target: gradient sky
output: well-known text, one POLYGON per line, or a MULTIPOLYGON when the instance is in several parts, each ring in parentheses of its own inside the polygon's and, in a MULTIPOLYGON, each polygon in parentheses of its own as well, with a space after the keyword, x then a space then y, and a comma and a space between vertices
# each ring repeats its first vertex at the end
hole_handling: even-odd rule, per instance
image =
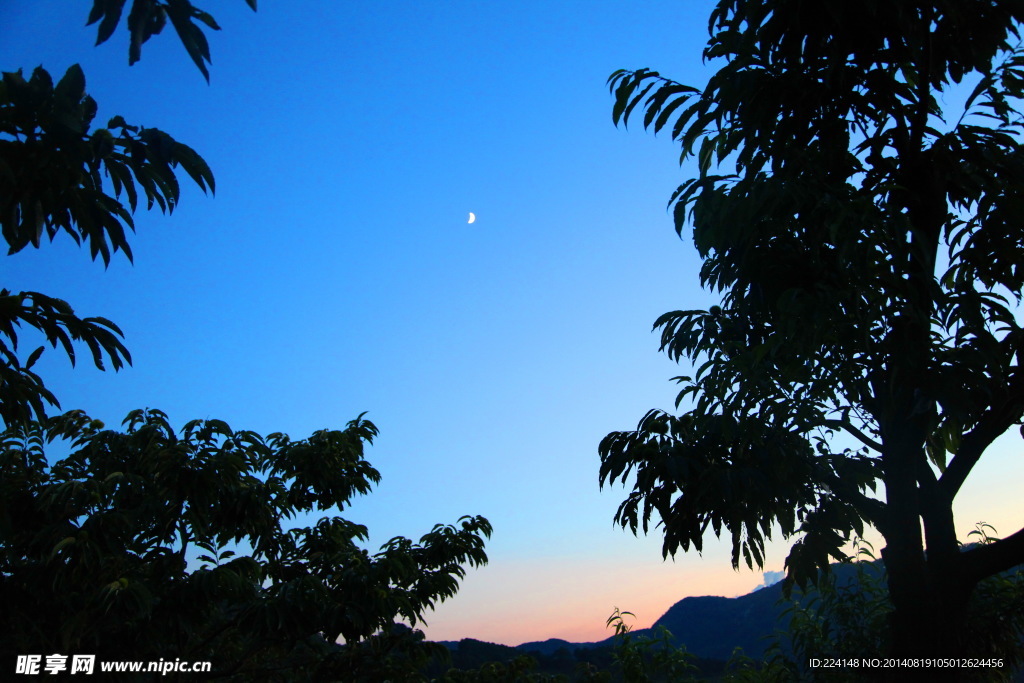
MULTIPOLYGON (((606 79, 615 69, 650 67, 683 82, 701 86, 710 72, 700 61, 711 2, 539 1, 506 2, 263 2, 255 15, 241 2, 202 2, 225 30, 210 36, 213 60, 208 86, 170 29, 144 46, 141 63, 127 65, 127 30, 96 48, 94 27, 84 28, 89 1, 28 0, 0 5, 0 70, 45 66, 57 79, 70 64, 81 63, 102 122, 119 113, 131 124, 159 127, 203 154, 217 176, 216 198, 187 185, 174 216, 139 212, 132 242, 136 265, 118 256, 106 270, 67 239, 5 259, 4 287, 40 291, 67 299, 80 315, 102 315, 122 326, 135 365, 118 373, 103 373, 50 351, 37 366, 66 409, 81 408, 114 427, 134 407, 160 407, 178 426, 192 418, 220 418, 237 428, 302 437, 319 428, 339 428, 365 410, 382 433, 366 455, 384 476, 378 488, 346 510, 345 517, 370 526, 372 549, 396 535, 415 537, 466 514, 482 514, 494 524, 489 566, 470 573, 458 595, 427 616, 430 639, 474 638, 509 644, 551 637, 590 641, 606 637, 605 620, 615 606, 637 613, 637 626, 647 626, 683 596, 745 594, 761 582, 761 573, 730 570, 728 542, 707 541, 704 552, 662 562, 659 536, 635 538, 610 522, 624 490, 597 488, 598 443, 609 431, 631 429, 649 408, 672 408, 680 368, 661 355, 650 325, 662 312, 714 303, 698 286, 696 252, 675 234, 665 206, 671 192, 689 175, 670 139, 613 127, 606 79)), ((1017 489, 1024 473, 1016 435, 980 465, 958 500, 962 533, 983 519, 1007 535, 1024 524, 1017 489)), ((769 551, 767 570, 782 569, 786 545, 769 551)))

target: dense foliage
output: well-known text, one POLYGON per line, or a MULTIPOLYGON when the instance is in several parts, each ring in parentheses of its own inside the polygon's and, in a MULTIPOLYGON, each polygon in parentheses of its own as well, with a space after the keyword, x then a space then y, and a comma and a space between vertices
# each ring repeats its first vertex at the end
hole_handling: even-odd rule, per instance
POLYGON ((891 653, 912 657, 964 655, 966 607, 977 582, 1024 561, 1024 529, 1000 541, 960 552, 951 504, 972 469, 993 441, 1024 418, 1024 332, 1016 311, 1024 289, 1022 98, 1024 94, 1024 51, 1018 41, 1024 7, 1021 3, 951 0, 912 4, 883 2, 810 4, 793 0, 721 0, 711 15, 705 59, 725 62, 703 89, 682 85, 646 69, 616 72, 610 79, 616 123, 642 113, 644 126, 669 132, 681 144, 683 159, 696 157, 699 175, 680 186, 670 201, 680 235, 689 226, 703 263, 699 281, 722 297, 720 306, 664 314, 656 323, 669 356, 696 364, 678 398, 692 407, 679 416, 652 410, 633 431, 612 433, 601 443, 601 483, 633 480, 633 490, 617 511, 616 521, 635 532, 660 518, 666 555, 701 547, 705 533, 729 534, 735 564, 762 565, 765 541, 776 531, 796 541, 787 560, 788 579, 805 585, 842 554, 844 544, 870 524, 882 533, 892 611, 891 653), (957 112, 940 106, 943 95, 962 87, 965 105, 957 112))
POLYGON ((212 661, 215 675, 240 674, 246 680, 268 672, 331 672, 342 678, 390 666, 388 650, 411 658, 423 637, 392 627, 399 618, 415 625, 436 602, 454 595, 465 568, 487 562, 482 543, 492 530, 486 519, 465 517, 455 526, 437 525, 417 543, 395 537, 373 556, 357 544, 367 538, 367 528, 335 516, 323 516, 310 527, 288 528, 289 520, 343 510, 354 496, 368 493, 380 476, 363 458, 363 447, 377 433, 373 423, 358 418, 342 431, 320 431, 299 442, 277 433, 264 438, 217 421, 192 421, 177 436, 159 411, 135 411, 126 418, 124 432, 113 431, 77 412, 4 436, 0 454, 0 596, 5 606, 0 628, 6 662, 16 653, 95 653, 100 660, 177 658, 212 661), (71 455, 48 462, 45 444, 70 442, 71 455))

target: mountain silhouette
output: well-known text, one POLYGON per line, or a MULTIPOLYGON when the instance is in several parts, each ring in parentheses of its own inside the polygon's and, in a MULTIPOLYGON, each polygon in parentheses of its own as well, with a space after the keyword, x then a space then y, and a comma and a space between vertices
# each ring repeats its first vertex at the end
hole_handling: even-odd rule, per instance
MULTIPOLYGON (((727 661, 737 647, 752 658, 760 658, 771 643, 770 638, 776 631, 785 629, 783 613, 791 603, 782 599, 782 584, 779 582, 739 597, 699 596, 684 598, 673 605, 647 629, 637 629, 630 632, 635 636, 654 637, 662 625, 670 632, 674 643, 684 645, 689 652, 701 658, 727 661)), ((550 657, 558 652, 609 647, 613 643, 614 635, 597 642, 571 642, 558 638, 524 643, 513 648, 521 653, 537 653, 550 657)), ((855 586, 857 581, 858 564, 835 564, 831 567, 837 586, 855 586)), ((861 563, 861 570, 877 576, 883 571, 881 563, 877 561, 873 563, 861 563)), ((455 650, 456 642, 444 642, 451 649, 455 650)), ((794 598, 800 593, 794 588, 794 598)))
MULTIPOLYGON (((789 631, 790 621, 787 612, 796 600, 805 603, 814 597, 812 587, 805 594, 795 587, 789 600, 783 598, 783 586, 780 582, 758 588, 748 594, 738 597, 700 596, 684 598, 673 605, 649 628, 630 631, 632 638, 646 637, 660 640, 658 632, 662 626, 671 633, 671 644, 684 647, 696 658, 694 662, 701 677, 716 680, 724 672, 726 664, 737 648, 753 660, 760 660, 775 640, 785 652, 790 647, 788 637, 772 638, 789 631)), ((490 661, 509 661, 520 655, 530 655, 537 661, 539 673, 570 674, 579 662, 590 662, 602 669, 612 665, 614 660, 615 635, 598 642, 572 642, 561 639, 528 642, 514 647, 489 643, 467 638, 460 641, 440 641, 451 651, 453 667, 470 670, 490 661)), ((881 560, 831 564, 831 585, 851 598, 867 586, 884 580, 884 566, 881 560)), ((1010 678, 1016 683, 1024 683, 1024 667, 1010 678)), ((766 583, 779 574, 770 571, 766 576, 766 583)), ((1004 575, 1011 576, 1016 570, 1008 570, 1004 575)))

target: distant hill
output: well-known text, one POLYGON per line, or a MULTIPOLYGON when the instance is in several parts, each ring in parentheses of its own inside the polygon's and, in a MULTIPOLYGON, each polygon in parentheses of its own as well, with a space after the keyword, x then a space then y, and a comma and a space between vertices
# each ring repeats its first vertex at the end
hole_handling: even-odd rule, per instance
MULTIPOLYGON (((783 614, 792 602, 782 600, 782 583, 776 583, 735 598, 711 596, 687 597, 674 604, 650 628, 631 631, 632 636, 654 636, 662 625, 672 634, 674 643, 684 645, 694 657, 701 680, 718 680, 735 649, 740 647, 746 656, 759 660, 772 643, 772 635, 789 630, 788 618, 783 614)), ((538 673, 570 675, 581 662, 589 662, 604 671, 614 663, 614 635, 598 642, 571 642, 561 639, 530 642, 513 647, 467 639, 460 641, 442 641, 452 654, 451 667, 466 670, 475 669, 487 662, 508 661, 525 654, 536 659, 538 673)), ((880 561, 852 564, 832 564, 836 587, 859 591, 859 571, 880 579, 885 569, 880 561)), ((1011 678, 1016 683, 1024 683, 1024 667, 1011 678)), ((794 598, 800 592, 794 588, 794 598)))
MULTIPOLYGON (((769 637, 777 630, 787 626, 779 620, 786 605, 781 602, 782 594, 781 582, 770 586, 759 588, 748 594, 733 598, 713 596, 687 597, 676 603, 648 629, 638 629, 632 632, 638 636, 653 636, 660 626, 665 626, 674 637, 674 642, 684 644, 688 651, 700 657, 717 660, 728 660, 736 647, 742 648, 745 654, 756 659, 760 657, 770 644, 769 637)), ((544 655, 552 655, 561 650, 591 649, 611 645, 614 635, 602 641, 587 643, 573 643, 559 639, 524 643, 514 648, 522 652, 537 652, 544 655)), ((832 569, 838 586, 855 585, 857 565, 833 564, 832 569)), ((864 566, 868 572, 881 572, 881 564, 864 566)))

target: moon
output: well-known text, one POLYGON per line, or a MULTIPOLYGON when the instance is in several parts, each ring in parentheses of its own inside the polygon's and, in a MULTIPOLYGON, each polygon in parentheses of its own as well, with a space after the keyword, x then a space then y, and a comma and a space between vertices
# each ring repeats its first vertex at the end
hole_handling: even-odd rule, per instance
POLYGON ((470 212, 468 216, 468 224, 473 224, 476 219, 476 215, 472 212, 470 212))

